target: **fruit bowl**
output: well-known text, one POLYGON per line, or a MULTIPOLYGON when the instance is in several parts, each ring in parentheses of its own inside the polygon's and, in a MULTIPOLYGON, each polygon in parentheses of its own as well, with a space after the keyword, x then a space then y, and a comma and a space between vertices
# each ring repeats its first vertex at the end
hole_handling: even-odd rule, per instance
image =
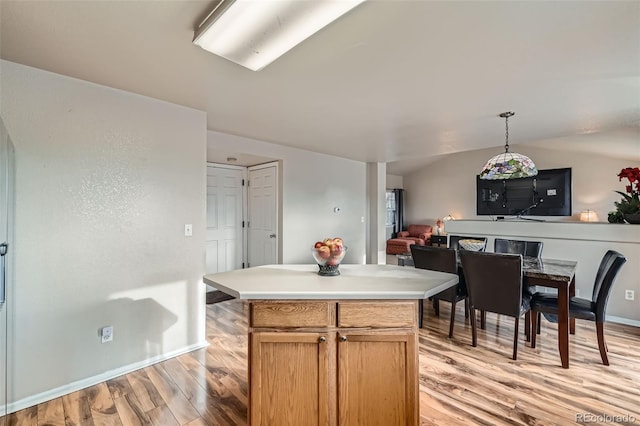
POLYGON ((464 249, 470 251, 481 251, 485 246, 485 241, 481 240, 467 239, 463 239, 465 240, 460 240, 458 244, 464 249))
POLYGON ((319 267, 319 271, 318 274, 322 276, 334 276, 341 275, 338 268, 347 251, 347 248, 339 237, 334 239, 326 239, 322 242, 317 242, 311 249, 312 254, 319 267))

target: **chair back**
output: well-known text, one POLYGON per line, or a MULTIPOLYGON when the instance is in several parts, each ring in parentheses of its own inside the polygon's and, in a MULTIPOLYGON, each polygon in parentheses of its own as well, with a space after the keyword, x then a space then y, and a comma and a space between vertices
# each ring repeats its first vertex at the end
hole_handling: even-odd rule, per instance
MULTIPOLYGON (((427 246, 411 245, 410 247, 415 267, 417 268, 457 274, 458 270, 457 266, 456 251, 450 249, 427 246)), ((465 298, 467 294, 465 282, 460 276, 459 281, 457 285, 442 291, 435 296, 438 299, 445 300, 451 302, 458 299, 458 295, 465 298)))
POLYGON ((608 300, 612 286, 620 269, 626 261, 626 257, 617 251, 610 250, 605 253, 602 259, 595 279, 592 297, 592 301, 595 306, 596 321, 603 322, 605 318, 605 313, 608 300))
POLYGON ((496 238, 494 241, 494 253, 505 253, 520 254, 524 256, 537 258, 541 256, 543 246, 543 242, 539 241, 533 241, 513 240, 496 238))
POLYGON ((416 268, 425 269, 442 272, 453 273, 457 273, 456 255, 454 250, 450 250, 442 248, 428 246, 412 245, 410 247, 414 264, 416 268))
POLYGON ((461 250, 459 252, 470 301, 471 308, 517 317, 522 314, 522 256, 513 254, 499 254, 461 250))
POLYGON ((486 248, 487 238, 485 237, 467 236, 453 235, 449 235, 449 243, 448 248, 455 250, 465 250, 459 244, 459 240, 470 239, 484 241, 484 247, 479 251, 485 251, 486 248))

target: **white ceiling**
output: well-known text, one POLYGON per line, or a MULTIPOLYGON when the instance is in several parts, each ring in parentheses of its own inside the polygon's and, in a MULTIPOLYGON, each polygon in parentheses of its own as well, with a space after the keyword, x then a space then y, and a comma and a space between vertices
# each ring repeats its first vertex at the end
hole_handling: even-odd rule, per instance
POLYGON ((640 160, 640 1, 438 1, 368 0, 261 71, 254 72, 209 53, 192 44, 193 30, 212 8, 213 1, 0 1, 0 55, 8 60, 206 111, 209 129, 368 162, 388 162, 388 172, 403 175, 445 154, 504 145, 504 122, 497 114, 511 109, 517 113, 510 121, 510 143, 557 148, 560 141, 565 148, 640 160))

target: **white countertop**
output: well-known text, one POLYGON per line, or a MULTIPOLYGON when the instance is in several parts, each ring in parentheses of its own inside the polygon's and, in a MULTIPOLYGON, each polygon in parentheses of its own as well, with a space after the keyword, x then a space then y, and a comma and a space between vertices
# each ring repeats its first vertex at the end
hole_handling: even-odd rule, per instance
POLYGON ((393 265, 365 265, 345 264, 338 267, 342 275, 330 277, 317 275, 318 265, 269 265, 205 275, 204 282, 228 294, 240 299, 414 299, 425 299, 458 283, 458 275, 393 265))

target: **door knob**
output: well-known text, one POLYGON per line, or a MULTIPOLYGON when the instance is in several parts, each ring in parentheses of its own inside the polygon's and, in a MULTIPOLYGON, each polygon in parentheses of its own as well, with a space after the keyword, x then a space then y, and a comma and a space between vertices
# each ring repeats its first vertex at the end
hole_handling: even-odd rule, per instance
POLYGON ((346 342, 347 340, 347 336, 340 336, 340 341, 342 342, 346 342))
POLYGON ((271 238, 276 238, 276 234, 274 233, 273 233, 268 236, 271 238))
POLYGON ((320 338, 319 336, 319 342, 322 343, 326 342, 326 338, 325 336, 321 336, 320 338))

